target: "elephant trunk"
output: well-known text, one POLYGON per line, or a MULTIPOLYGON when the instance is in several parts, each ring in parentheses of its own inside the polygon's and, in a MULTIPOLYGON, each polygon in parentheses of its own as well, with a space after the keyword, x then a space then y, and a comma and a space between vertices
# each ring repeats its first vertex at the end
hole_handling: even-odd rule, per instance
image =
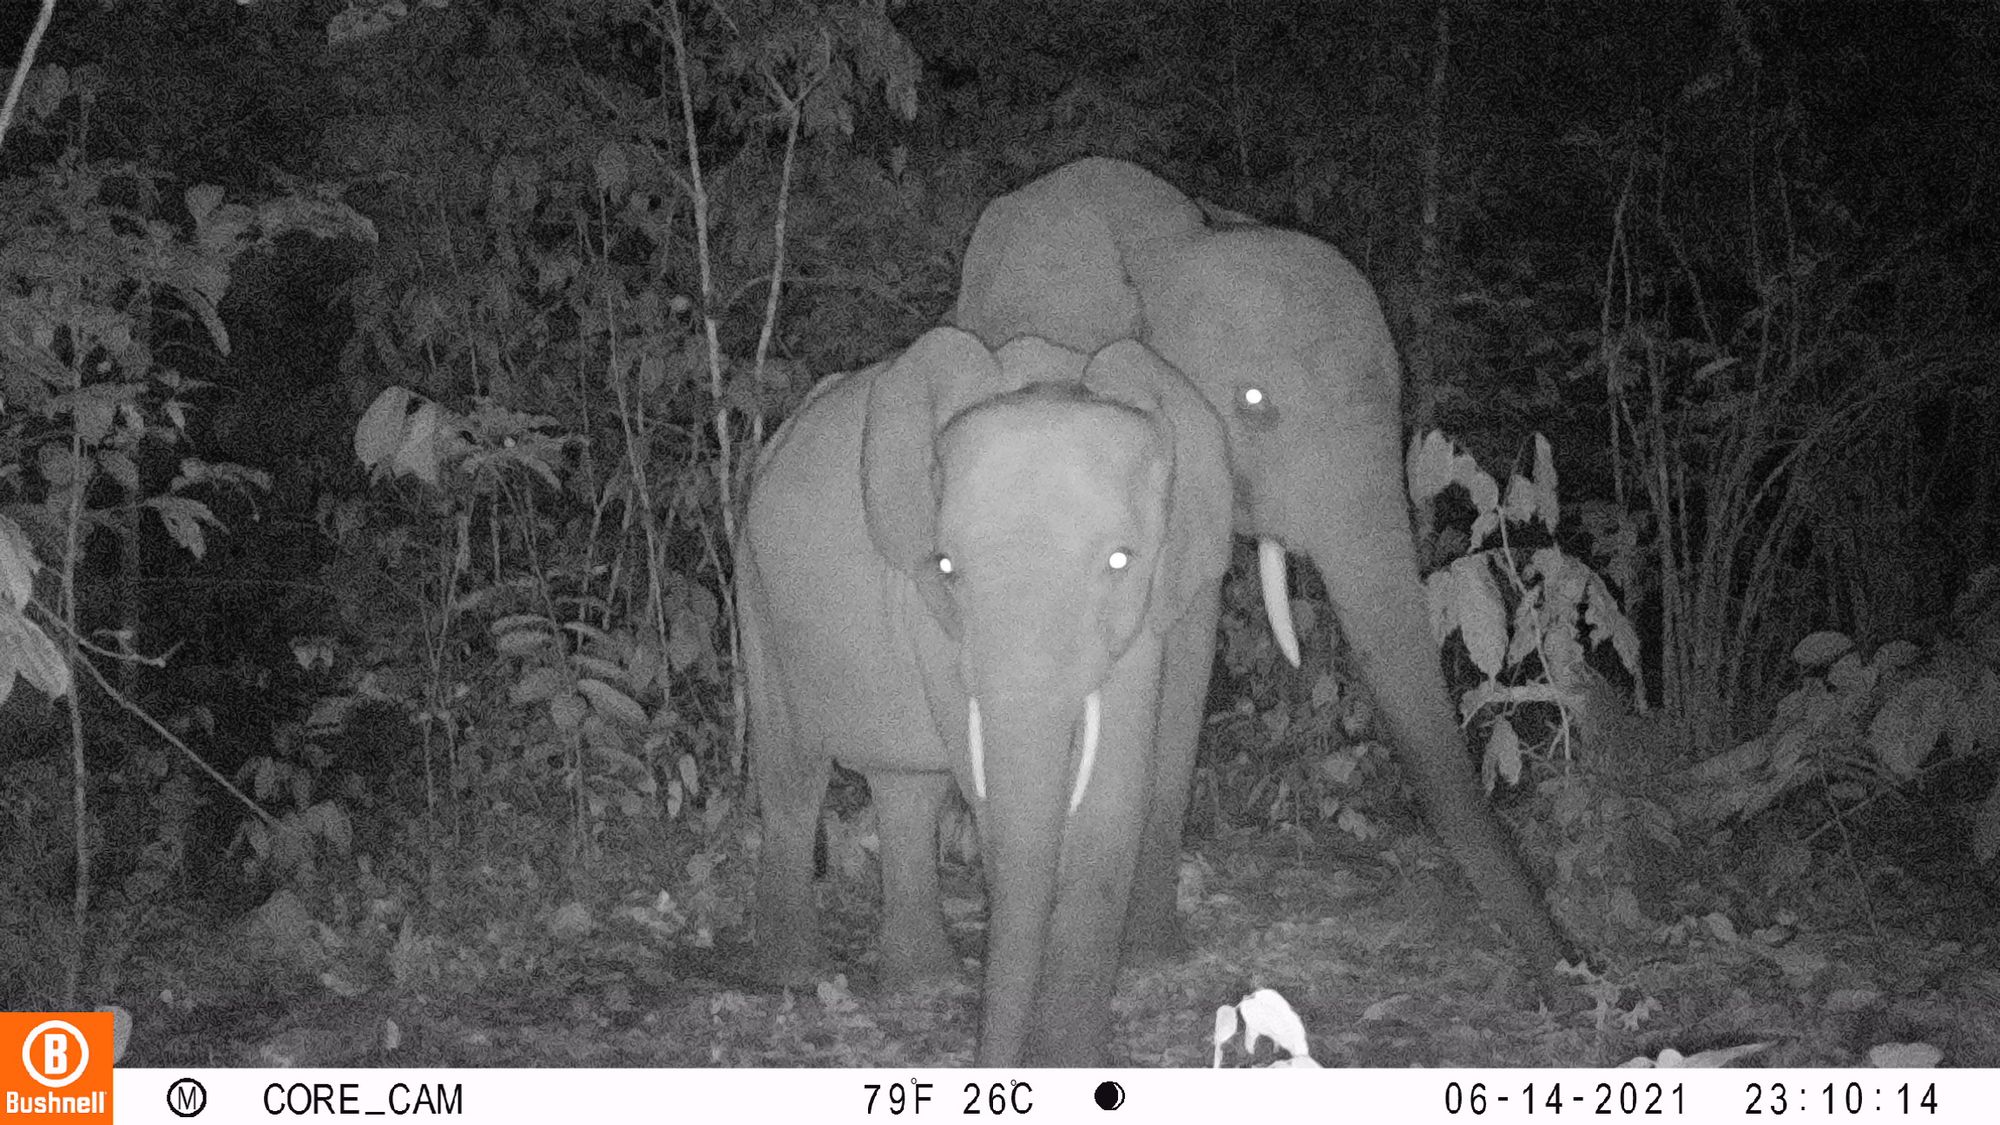
POLYGON ((1373 688, 1378 710, 1424 803, 1429 821, 1477 889, 1495 909, 1503 925, 1538 966, 1551 966, 1569 952, 1538 887, 1494 812, 1468 757, 1455 706, 1447 698, 1425 592, 1417 576, 1397 430, 1382 426, 1380 434, 1348 433, 1342 465, 1329 463, 1308 474, 1319 487, 1320 507, 1304 519, 1303 533, 1291 537, 1290 546, 1306 553, 1318 568, 1339 616, 1340 626, 1365 681, 1373 688))
POLYGON ((983 1066, 1019 1065, 1031 1036, 1055 907, 1064 833, 1086 756, 1083 736, 1085 704, 1064 693, 1029 693, 972 699, 967 709, 975 778, 985 780, 978 817, 990 895, 983 1012, 977 1063, 983 1066))
MULTIPOLYGON (((1093 690, 1085 698, 1083 705, 1083 729, 1067 811, 1073 814, 1081 804, 1092 776, 1099 742, 1101 725, 1101 694, 1093 690)), ((985 779, 983 721, 977 697, 970 697, 968 705, 968 739, 971 770, 977 799, 984 801, 987 794, 985 779)))

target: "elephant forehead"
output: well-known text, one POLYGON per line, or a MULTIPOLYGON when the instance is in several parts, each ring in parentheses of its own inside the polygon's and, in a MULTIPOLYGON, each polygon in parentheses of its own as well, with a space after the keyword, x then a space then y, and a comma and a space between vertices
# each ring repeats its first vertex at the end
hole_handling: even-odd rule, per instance
POLYGON ((987 405, 966 412, 953 421, 939 440, 945 510, 974 512, 993 507, 1077 505, 1123 508, 1133 502, 1145 468, 1162 460, 1163 448, 1151 422, 1136 410, 1115 403, 1031 400, 987 405))
POLYGON ((1223 337, 1243 336, 1265 346, 1280 342, 1292 347, 1308 342, 1304 338, 1330 324, 1358 330, 1382 319, 1371 290, 1345 258, 1320 240, 1292 232, 1261 228, 1220 234, 1202 243, 1194 256, 1166 273, 1163 290, 1175 298, 1161 314, 1188 318, 1174 329, 1223 337))

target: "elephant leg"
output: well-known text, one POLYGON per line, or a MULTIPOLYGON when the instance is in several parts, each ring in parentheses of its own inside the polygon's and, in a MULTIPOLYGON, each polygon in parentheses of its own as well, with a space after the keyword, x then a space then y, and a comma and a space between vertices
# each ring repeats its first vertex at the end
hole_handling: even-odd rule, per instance
POLYGON ((1150 798, 1140 844, 1124 937, 1128 964, 1185 959, 1189 950, 1177 909, 1177 888, 1182 835, 1213 662, 1220 595, 1220 585, 1197 597, 1166 639, 1150 798))
POLYGON ((757 975, 776 984, 810 984, 821 953, 814 883, 814 852, 819 815, 831 772, 831 761, 799 734, 781 686, 765 631, 771 614, 753 565, 739 567, 738 605, 750 722, 748 735, 750 767, 758 796, 762 835, 758 875, 756 929, 757 975))
POLYGON ((867 777, 878 823, 883 890, 883 909, 880 952, 884 982, 894 988, 955 976, 960 967, 946 936, 938 886, 937 837, 940 814, 954 782, 950 774, 933 772, 873 772, 867 777))
POLYGON ((777 984, 802 984, 811 980, 821 952, 814 882, 814 846, 819 813, 831 771, 831 761, 818 754, 795 755, 771 752, 776 748, 753 746, 752 759, 757 782, 762 829, 757 900, 757 940, 760 976, 777 984))

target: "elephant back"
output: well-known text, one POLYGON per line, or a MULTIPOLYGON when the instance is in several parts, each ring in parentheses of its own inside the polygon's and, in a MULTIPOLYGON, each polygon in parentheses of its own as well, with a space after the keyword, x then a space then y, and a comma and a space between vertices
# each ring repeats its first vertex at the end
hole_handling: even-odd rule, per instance
POLYGON ((858 381, 863 385, 880 370, 888 365, 886 360, 864 368, 832 374, 816 382, 780 425, 767 436, 757 452, 758 460, 752 471, 753 488, 755 478, 763 472, 765 464, 775 457, 778 450, 786 444, 801 421, 812 417, 816 410, 822 409, 818 404, 858 381))
POLYGON ((1138 248, 1184 239, 1205 225, 1201 210, 1177 189, 1139 166, 1119 160, 1090 157, 1065 166, 988 205, 975 228, 963 259, 960 293, 949 320, 995 348, 1028 334, 1085 354, 1140 332, 1138 296, 1125 281, 1124 258, 1138 248))
POLYGON ((851 511, 848 532, 865 537, 865 532, 856 530, 861 521, 859 476, 862 422, 866 413, 869 386, 887 363, 822 379, 764 445, 752 474, 738 546, 739 558, 762 556, 769 561, 793 555, 792 548, 813 545, 823 550, 843 545, 820 542, 837 529, 832 521, 815 518, 817 512, 851 511))

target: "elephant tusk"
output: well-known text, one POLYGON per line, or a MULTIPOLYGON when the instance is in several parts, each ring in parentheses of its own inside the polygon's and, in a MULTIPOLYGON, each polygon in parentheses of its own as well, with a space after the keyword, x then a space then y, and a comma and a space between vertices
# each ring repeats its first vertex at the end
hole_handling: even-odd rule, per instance
POLYGON ((1084 797, 1094 765, 1100 733, 1101 711, 1101 700, 1099 692, 1093 691, 1086 696, 1084 703, 1084 730, 1082 751, 1069 806, 1070 813, 1075 813, 1084 797))
POLYGON ((977 799, 983 801, 986 797, 983 760, 983 740, 981 716, 976 697, 968 696, 968 740, 974 788, 977 799))
POLYGON ((1277 643, 1289 663, 1295 668, 1300 666, 1300 651, 1290 608, 1286 564, 1286 553, 1282 544, 1272 538, 1260 538, 1258 542, 1259 574, 1264 606, 1277 643))

